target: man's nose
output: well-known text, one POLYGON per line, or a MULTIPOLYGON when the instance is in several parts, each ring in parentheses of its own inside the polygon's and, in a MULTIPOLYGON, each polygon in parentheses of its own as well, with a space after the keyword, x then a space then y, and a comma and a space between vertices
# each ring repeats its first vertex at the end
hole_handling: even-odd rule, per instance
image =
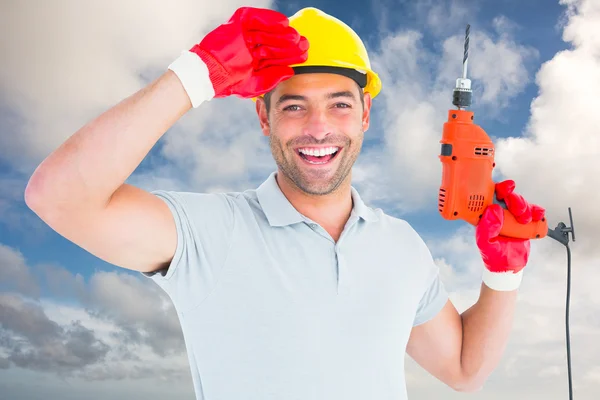
POLYGON ((308 115, 304 129, 304 134, 307 135, 313 136, 315 139, 320 140, 325 138, 333 133, 333 127, 329 118, 328 119, 327 110, 317 109, 311 109, 308 115))

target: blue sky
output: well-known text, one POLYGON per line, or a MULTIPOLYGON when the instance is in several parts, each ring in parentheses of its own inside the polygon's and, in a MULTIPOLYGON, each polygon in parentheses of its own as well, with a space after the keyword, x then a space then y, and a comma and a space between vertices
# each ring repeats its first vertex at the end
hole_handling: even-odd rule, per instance
MULTIPOLYGON (((357 170, 356 185, 370 204, 409 221, 429 244, 458 308, 468 306, 476 299, 481 263, 473 242, 473 229, 462 222, 443 221, 437 213, 437 187, 440 179, 438 154, 443 122, 450 105, 454 80, 461 72, 462 40, 466 23, 471 24, 470 76, 474 86, 473 110, 477 121, 496 141, 498 173, 516 180, 518 191, 547 208, 551 226, 566 219, 567 207, 572 205, 579 236, 574 251, 579 276, 574 280, 574 317, 581 342, 600 355, 600 347, 589 339, 600 330, 600 326, 588 317, 600 302, 594 287, 600 282, 592 268, 599 254, 594 247, 600 215, 595 206, 600 197, 587 186, 600 174, 597 158, 600 154, 596 95, 600 90, 600 7, 591 0, 408 1, 352 1, 342 7, 339 1, 297 1, 272 3, 260 0, 246 4, 272 7, 290 15, 301 7, 314 6, 347 22, 365 41, 373 62, 383 78, 383 93, 374 103, 373 120, 357 170), (572 7, 573 18, 565 18, 568 5, 572 7), (562 40, 567 25, 567 41, 562 40)), ((104 11, 91 5, 70 6, 72 13, 60 13, 55 10, 33 13, 33 5, 0 5, 0 32, 15 39, 0 45, 9 62, 0 74, 0 267, 8 271, 0 281, 0 295, 28 296, 60 326, 60 316, 70 312, 89 317, 87 328, 100 333, 105 327, 92 317, 105 305, 103 294, 117 282, 119 288, 164 298, 149 281, 129 281, 124 275, 139 279, 138 275, 108 264, 58 235, 25 206, 22 191, 35 167, 83 123, 156 78, 177 54, 218 23, 226 20, 241 2, 226 0, 216 8, 212 3, 189 0, 168 10, 121 6, 108 1, 104 11), (93 300, 84 306, 76 295, 58 293, 48 275, 52 265, 64 272, 70 289, 79 288, 76 277, 80 274, 93 300), (38 52, 28 51, 40 36, 48 38, 38 52), (41 289, 41 299, 26 289, 32 285, 41 289), (70 305, 69 311, 59 311, 59 305, 70 305), (79 12, 87 18, 68 19, 79 12), (205 15, 200 21, 189 15, 205 15)), ((128 181, 150 190, 162 188, 195 191, 242 190, 259 185, 273 167, 265 137, 261 137, 251 104, 241 99, 223 99, 189 113, 160 140, 128 181)), ((535 242, 530 267, 532 279, 524 285, 521 307, 515 325, 515 335, 533 331, 531 339, 512 342, 506 358, 484 393, 472 397, 490 399, 525 393, 523 375, 546 385, 545 398, 564 398, 566 378, 563 354, 564 250, 552 242, 535 242), (510 373, 515 362, 523 366, 521 378, 510 373), (521 390, 513 393, 499 387, 503 382, 521 390), (554 355, 542 363, 542 354, 554 355)), ((591 390, 600 393, 600 372, 578 344, 577 381, 582 389, 577 398, 591 399, 591 390)), ((416 366, 410 365, 408 374, 416 399, 440 395, 453 397, 416 366)), ((43 376, 53 383, 53 374, 10 368, 11 376, 43 376)), ((122 386, 122 394, 142 383, 133 378, 122 386)), ((185 371, 184 355, 169 362, 185 371)), ((108 317, 104 320, 121 330, 123 321, 108 317)), ((149 362, 161 363, 154 353, 146 352, 149 362)), ((0 373, 0 389, 7 386, 0 373)), ((142 321, 152 331, 153 321, 142 321)), ((0 346, 0 361, 7 351, 0 346)), ((176 328, 174 314, 167 314, 176 328)), ((190 393, 183 388, 181 399, 190 393)))

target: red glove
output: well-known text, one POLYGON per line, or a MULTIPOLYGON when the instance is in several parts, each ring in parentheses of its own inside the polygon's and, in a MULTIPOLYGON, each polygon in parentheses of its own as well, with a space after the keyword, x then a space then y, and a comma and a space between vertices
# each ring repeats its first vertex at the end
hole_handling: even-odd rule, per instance
POLYGON ((219 26, 204 37, 201 42, 195 45, 170 66, 181 79, 195 107, 209 97, 223 97, 234 95, 245 98, 255 97, 271 90, 281 81, 293 76, 294 72, 290 65, 304 62, 307 58, 308 41, 289 25, 289 20, 285 15, 273 10, 248 7, 242 7, 237 9, 228 22, 219 26), (201 74, 207 71, 212 89, 207 96, 206 79, 201 80, 201 74))
MULTIPOLYGON (((481 219, 476 228, 476 242, 486 268, 483 274, 483 280, 489 288, 502 291, 518 289, 522 279, 522 269, 526 266, 530 252, 530 239, 516 239, 499 235, 503 222, 503 208, 497 204, 492 204, 486 208, 481 219)), ((514 193, 515 183, 511 180, 506 180, 495 185, 496 198, 500 201, 504 201, 508 210, 514 215, 519 223, 527 223, 540 220, 544 217, 545 211, 542 207, 528 203, 521 195, 514 193)))

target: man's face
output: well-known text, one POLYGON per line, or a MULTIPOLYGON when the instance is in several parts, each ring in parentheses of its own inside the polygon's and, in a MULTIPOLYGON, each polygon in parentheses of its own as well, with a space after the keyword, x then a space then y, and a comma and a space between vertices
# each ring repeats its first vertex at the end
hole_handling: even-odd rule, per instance
POLYGON ((364 133, 368 128, 371 100, 369 95, 364 95, 364 108, 361 101, 362 92, 354 81, 344 76, 333 74, 299 74, 279 84, 272 93, 270 110, 268 114, 262 98, 257 101, 257 109, 264 134, 269 136, 271 151, 278 167, 288 180, 305 193, 316 195, 324 195, 333 192, 346 179, 350 179, 351 169, 361 150, 364 133))

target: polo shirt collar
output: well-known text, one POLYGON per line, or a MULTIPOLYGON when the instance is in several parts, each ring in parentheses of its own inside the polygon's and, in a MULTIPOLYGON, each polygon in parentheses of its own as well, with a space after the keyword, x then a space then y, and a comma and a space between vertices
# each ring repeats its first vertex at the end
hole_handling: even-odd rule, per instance
POLYGON ((352 214, 356 215, 368 222, 373 222, 378 220, 378 217, 374 211, 364 203, 359 194, 357 190, 353 187, 351 187, 351 191, 353 200, 354 207, 352 211, 352 214))
MULTIPOLYGON (((298 212, 284 195, 276 181, 276 170, 269 175, 269 176, 257 189, 257 198, 271 226, 284 226, 307 221, 309 220, 298 212)), ((351 191, 354 205, 351 213, 367 221, 377 221, 378 217, 370 208, 365 205, 356 189, 351 186, 351 191)))
POLYGON ((291 204, 280 189, 276 180, 276 171, 270 174, 266 181, 261 184, 257 190, 257 197, 262 209, 266 216, 271 226, 284 226, 305 221, 305 219, 291 204))

